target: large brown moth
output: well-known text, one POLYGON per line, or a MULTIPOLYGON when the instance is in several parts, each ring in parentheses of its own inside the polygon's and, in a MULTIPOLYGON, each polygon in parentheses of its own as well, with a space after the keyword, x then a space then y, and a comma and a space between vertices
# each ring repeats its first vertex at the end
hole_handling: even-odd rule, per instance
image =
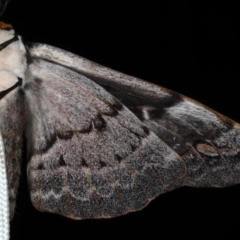
MULTIPOLYGON (((124 104, 129 109, 133 112, 135 116, 136 116, 142 121, 144 116, 145 121, 146 123, 147 118, 151 118, 155 115, 150 115, 153 114, 154 112, 154 107, 152 108, 151 104, 144 108, 141 105, 141 109, 137 108, 136 109, 135 111, 134 108, 131 107, 134 106, 134 102, 133 102, 135 98, 133 97, 135 93, 134 94, 129 90, 132 90, 128 87, 126 87, 127 91, 130 91, 131 95, 130 94, 126 94, 126 92, 122 91, 122 96, 126 96, 126 99, 124 103, 124 100, 125 98, 117 96, 124 104), (128 96, 131 96, 129 99, 128 96), (150 112, 151 114, 149 114, 150 112)), ((168 108, 172 110, 174 110, 174 107, 179 106, 183 102, 182 99, 177 99, 177 101, 169 102, 166 101, 166 108, 168 108)), ((203 154, 204 145, 198 144, 197 143, 195 148, 197 151, 203 151, 199 154, 203 154)), ((106 89, 112 94, 115 92, 111 89, 107 89, 112 86, 114 85, 109 83, 106 85, 110 86, 106 89)), ((213 124, 210 129, 210 125, 209 124, 209 129, 207 132, 209 135, 209 132, 213 131, 215 125, 213 124)), ((147 102, 147 96, 149 96, 149 92, 146 97, 145 95, 143 99, 143 103, 146 104, 147 102)), ((164 116, 165 113, 166 114, 165 110, 164 112, 163 110, 159 116, 164 116)), ((118 85, 116 93, 120 92, 119 89, 122 89, 118 85)), ((166 135, 163 140, 165 143, 166 141, 166 135)), ((146 93, 146 88, 144 88, 144 93, 142 94, 146 93)), ((87 163, 86 161, 85 168, 87 168, 87 163)), ((209 147, 209 151, 214 149, 210 148, 209 147)), ((139 100, 137 102, 142 104, 139 100)), ((83 134, 90 134, 87 132, 83 134)), ((161 102, 161 104, 164 104, 162 101, 161 102)), ((41 56, 40 58, 42 59, 43 57, 41 56)), ((90 77, 88 73, 88 77, 92 78, 90 77)), ((93 80, 97 80, 95 79, 90 79, 93 80)), ((30 47, 30 51, 31 53, 31 49, 30 47)), ((63 65, 65 66, 65 62, 63 65)), ((38 83, 41 81, 39 80, 37 81, 39 81, 38 83)), ((198 125, 199 127, 199 123, 197 123, 198 125)), ((192 136, 191 134, 191 138, 192 140, 192 136)), ((213 155, 214 153, 213 151, 213 153, 211 152, 213 155)), ((43 52, 42 49, 41 52, 43 52)), ((64 56, 66 56, 65 53, 64 56)), ((178 94, 175 95, 178 96, 178 94)), ((43 99, 45 99, 44 96, 43 99)), ((217 117, 219 117, 218 114, 217 117)), ((224 124, 226 124, 225 121, 224 124)), ((175 128, 174 131, 176 131, 175 128)), ((103 166, 104 164, 104 163, 102 164, 103 166)), ((98 84, 100 83, 99 81, 98 84)), ((172 99, 172 94, 171 97, 172 99)), ((211 110, 210 112, 212 113, 211 110)), ((169 144, 171 143, 166 143, 169 144)), ((178 154, 180 155, 179 152, 178 154)), ((85 160, 87 161, 86 158, 85 160)), ((104 170, 104 165, 103 167, 104 170)), ((39 61, 41 61, 40 59, 39 61)), ((42 66, 41 64, 40 66, 42 66)), ((183 99, 185 99, 184 97, 183 99)), ((114 117, 113 115, 112 117, 114 117)), ((187 127, 186 129, 188 129, 187 127)), ((231 176, 230 174, 229 176, 231 176)), ((50 65, 51 67, 51 64, 50 65)), ((138 87, 137 88, 138 90, 138 87)), ((205 107, 204 108, 205 110, 205 107)), ((191 122, 192 124, 192 121, 191 122)), ((134 150, 134 147, 133 148, 134 150)), ((225 149, 226 151, 226 148, 225 149)), ((222 175, 221 176, 222 178, 222 175)), ((221 183, 222 185, 222 182, 221 183)))

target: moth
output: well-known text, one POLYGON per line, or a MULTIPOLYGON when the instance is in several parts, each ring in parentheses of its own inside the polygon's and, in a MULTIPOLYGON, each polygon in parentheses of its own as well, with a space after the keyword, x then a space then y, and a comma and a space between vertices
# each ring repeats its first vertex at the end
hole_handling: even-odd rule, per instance
POLYGON ((118 216, 144 208, 150 201, 163 193, 183 186, 202 187, 226 187, 239 183, 239 125, 226 117, 188 98, 161 87, 110 69, 60 49, 44 44, 25 45, 9 24, 1 23, 0 37, 1 95, 0 120, 6 155, 8 175, 10 212, 13 218, 20 174, 23 143, 23 135, 27 140, 27 151, 28 164, 27 169, 29 189, 32 203, 40 211, 52 212, 74 219, 108 218, 118 216))
MULTIPOLYGON (((112 217, 142 208, 153 198, 164 192, 181 186, 222 187, 238 183, 238 135, 239 128, 237 124, 217 113, 185 97, 165 89, 116 72, 58 49, 45 45, 24 46, 19 37, 1 50, 1 84, 6 83, 1 90, 3 96, 1 100, 1 130, 5 135, 5 145, 8 156, 10 186, 12 186, 10 199, 12 203, 11 211, 13 215, 20 164, 22 144, 22 136, 26 135, 28 140, 28 175, 32 201, 39 210, 53 212, 75 218, 93 218, 112 217), (12 60, 6 61, 6 51, 13 54, 12 60), (51 114, 50 109, 56 109, 51 114)), ((9 40, 14 38, 14 34, 5 29, 0 32, 2 47, 9 40)))

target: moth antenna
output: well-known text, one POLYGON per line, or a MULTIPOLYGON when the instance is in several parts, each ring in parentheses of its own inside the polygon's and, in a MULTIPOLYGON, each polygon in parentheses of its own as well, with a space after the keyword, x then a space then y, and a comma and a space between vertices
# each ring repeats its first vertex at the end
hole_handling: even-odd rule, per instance
POLYGON ((0 0, 0 17, 1 17, 5 10, 8 4, 11 0, 0 0))

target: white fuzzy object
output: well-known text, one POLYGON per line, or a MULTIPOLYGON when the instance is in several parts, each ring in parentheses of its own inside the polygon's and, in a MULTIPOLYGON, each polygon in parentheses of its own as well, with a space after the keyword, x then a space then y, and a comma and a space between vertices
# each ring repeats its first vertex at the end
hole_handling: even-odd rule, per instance
POLYGON ((9 216, 9 212, 8 193, 7 175, 6 171, 5 158, 4 148, 2 138, 1 132, 0 134, 0 240, 7 240, 10 238, 9 233, 9 221, 10 221, 9 216))

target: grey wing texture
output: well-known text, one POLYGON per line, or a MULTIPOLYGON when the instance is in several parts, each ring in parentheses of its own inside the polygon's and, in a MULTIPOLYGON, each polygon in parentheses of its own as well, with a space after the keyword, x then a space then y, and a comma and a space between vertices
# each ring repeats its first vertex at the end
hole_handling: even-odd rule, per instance
POLYGON ((121 73, 95 63, 83 58, 67 52, 47 45, 39 44, 35 44, 31 46, 30 51, 34 57, 38 57, 60 64, 88 77, 103 87, 110 93, 118 99, 146 126, 162 141, 166 143, 172 151, 178 154, 183 160, 187 167, 187 174, 182 179, 178 179, 171 187, 166 189, 166 191, 182 186, 205 187, 224 187, 234 185, 240 183, 240 157, 239 153, 240 139, 240 128, 239 124, 207 107, 195 101, 175 92, 147 82, 121 73))
POLYGON ((24 88, 26 99, 27 118, 28 160, 28 178, 31 201, 38 210, 56 213, 74 219, 99 218, 105 218, 117 216, 141 209, 153 199, 185 176, 187 172, 186 166, 182 158, 153 132, 133 113, 118 100, 100 86, 85 76, 60 64, 52 63, 50 59, 44 60, 35 56, 30 50, 32 60, 29 67, 24 88))

